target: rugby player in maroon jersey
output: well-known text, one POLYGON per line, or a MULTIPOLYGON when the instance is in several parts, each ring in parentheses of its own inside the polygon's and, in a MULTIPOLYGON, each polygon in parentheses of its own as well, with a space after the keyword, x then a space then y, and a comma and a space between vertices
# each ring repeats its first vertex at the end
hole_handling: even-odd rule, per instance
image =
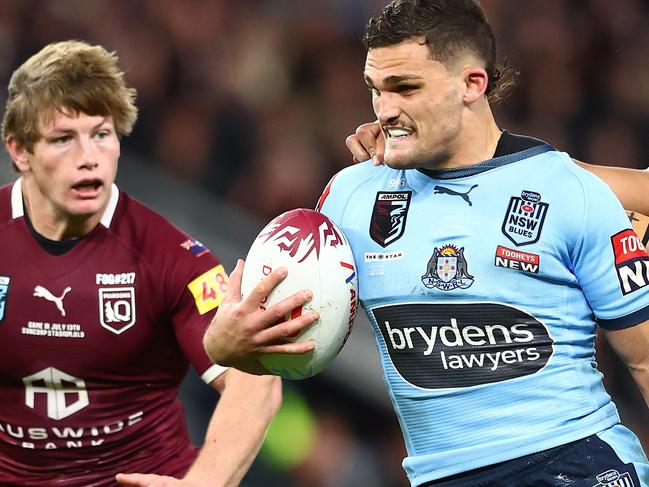
MULTIPOLYGON (((241 480, 259 449, 267 427, 281 400, 281 385, 278 377, 256 377, 212 364, 202 348, 202 335, 224 294, 228 276, 211 251, 114 186, 120 152, 120 137, 129 134, 136 119, 135 90, 126 86, 115 55, 101 47, 72 41, 48 45, 13 73, 2 127, 5 144, 20 178, 0 190, 0 343, 0 485, 102 486, 107 485, 186 485, 235 486, 241 480), (221 395, 200 452, 190 444, 178 391, 190 363, 221 395)), ((279 270, 262 283, 254 296, 261 296, 283 277, 279 270)), ((281 305, 289 308, 303 304, 309 296, 302 292, 281 305)), ((314 316, 303 316, 291 324, 300 328, 310 325, 314 316)), ((273 309, 265 319, 274 322, 273 309)))

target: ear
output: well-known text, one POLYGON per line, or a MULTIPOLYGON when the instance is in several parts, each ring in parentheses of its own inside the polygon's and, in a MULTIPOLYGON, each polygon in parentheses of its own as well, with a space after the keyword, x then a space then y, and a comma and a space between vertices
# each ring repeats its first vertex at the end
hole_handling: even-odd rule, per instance
POLYGON ((6 147, 9 154, 14 163, 18 169, 21 173, 28 171, 31 167, 28 151, 22 146, 21 146, 13 136, 9 136, 6 141, 6 147))
POLYGON ((487 89, 489 78, 484 68, 471 66, 464 69, 464 81, 466 86, 466 90, 464 96, 464 101, 469 104, 470 104, 483 97, 487 89))

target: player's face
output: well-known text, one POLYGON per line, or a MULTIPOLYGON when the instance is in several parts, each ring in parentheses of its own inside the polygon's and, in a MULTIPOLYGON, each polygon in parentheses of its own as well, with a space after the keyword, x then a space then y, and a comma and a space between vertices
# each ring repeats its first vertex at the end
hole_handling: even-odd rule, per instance
POLYGON ((419 38, 388 47, 370 49, 367 54, 364 76, 372 94, 373 108, 380 123, 386 140, 385 159, 387 165, 394 168, 438 168, 446 166, 457 150, 462 123, 463 104, 462 97, 463 79, 460 72, 452 72, 442 63, 432 59, 428 47, 419 43, 419 38))
POLYGON ((28 179, 31 192, 28 196, 32 205, 47 206, 46 211, 55 218, 63 220, 68 218, 101 216, 108 203, 112 184, 115 180, 120 150, 120 145, 111 117, 99 116, 92 116, 82 113, 63 113, 56 111, 53 119, 45 123, 41 121, 39 128, 40 138, 34 146, 32 153, 26 153, 27 171, 23 171, 23 175, 28 179))

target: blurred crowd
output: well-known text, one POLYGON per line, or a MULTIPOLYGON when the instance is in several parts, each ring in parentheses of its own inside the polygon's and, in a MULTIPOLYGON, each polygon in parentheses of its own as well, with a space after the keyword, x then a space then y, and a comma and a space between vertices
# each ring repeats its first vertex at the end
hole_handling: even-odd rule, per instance
MULTIPOLYGON (((368 92, 362 79, 364 49, 359 40, 367 18, 387 2, 377 0, 0 0, 0 76, 5 86, 14 68, 48 42, 73 38, 99 43, 118 52, 130 83, 137 88, 140 116, 133 135, 124 141, 123 151, 134 153, 177 178, 185 179, 255 213, 264 221, 291 207, 313 207, 324 185, 333 174, 351 162, 344 141, 357 125, 373 119, 368 92)), ((583 161, 640 168, 649 166, 649 146, 644 138, 649 131, 649 29, 649 3, 645 0, 482 0, 499 41, 499 60, 520 71, 516 89, 495 108, 501 127, 542 138, 583 161)), ((404 449, 394 418, 381 411, 373 424, 365 411, 357 418, 349 407, 339 406, 312 410, 312 444, 285 471, 294 485, 316 487, 367 485, 393 487, 406 484, 398 463, 404 449)), ((625 417, 649 447, 648 412, 629 377, 603 343, 599 361, 607 371, 607 385, 614 394, 625 417)), ((322 386, 299 391, 312 405, 323 402, 322 386)), ((343 401, 351 401, 337 390, 343 401)))
MULTIPOLYGON (((125 150, 134 151, 178 177, 192 181, 268 219, 289 207, 312 206, 328 178, 351 161, 343 140, 359 123, 373 119, 369 97, 362 79, 364 50, 359 41, 367 18, 386 2, 382 0, 77 0, 1 0, 0 5, 0 76, 6 81, 15 66, 48 42, 75 37, 102 44, 118 52, 131 84, 137 87, 140 118, 132 136, 125 141, 125 150)), ((483 0, 483 4, 495 28, 499 44, 499 60, 519 70, 518 86, 496 110, 504 129, 533 134, 588 162, 646 167, 649 153, 643 137, 649 127, 649 66, 645 57, 649 47, 649 7, 646 0, 531 0, 483 0)))

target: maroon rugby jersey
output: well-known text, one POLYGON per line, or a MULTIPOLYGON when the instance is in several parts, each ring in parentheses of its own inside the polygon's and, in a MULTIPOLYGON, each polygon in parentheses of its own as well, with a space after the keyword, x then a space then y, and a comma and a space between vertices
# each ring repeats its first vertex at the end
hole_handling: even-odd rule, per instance
POLYGON ((113 187, 109 205, 99 225, 79 243, 61 256, 51 255, 39 245, 25 221, 20 182, 0 188, 0 410, 0 485, 53 485, 70 486, 113 485, 115 472, 152 472, 175 476, 183 474, 196 456, 188 437, 182 407, 176 395, 190 362, 208 383, 225 369, 211 364, 202 347, 202 334, 222 297, 227 275, 209 251, 148 208, 113 187))

